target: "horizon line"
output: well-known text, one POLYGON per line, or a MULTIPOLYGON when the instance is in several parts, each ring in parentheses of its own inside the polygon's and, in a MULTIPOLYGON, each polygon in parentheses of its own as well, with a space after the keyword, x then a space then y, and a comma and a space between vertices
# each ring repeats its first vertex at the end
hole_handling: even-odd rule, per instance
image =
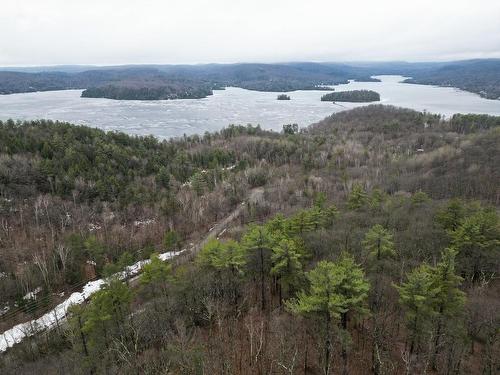
POLYGON ((85 64, 75 63, 21 65, 0 65, 0 69, 31 68, 40 68, 45 67, 49 68, 66 67, 113 67, 136 66, 192 66, 215 65, 250 65, 254 64, 271 65, 300 64, 298 63, 333 64, 366 64, 389 63, 412 64, 442 64, 460 62, 484 60, 500 60, 500 57, 479 57, 477 58, 470 58, 451 60, 388 60, 384 59, 348 60, 291 60, 267 62, 263 61, 245 61, 223 62, 201 62, 179 63, 157 62, 141 62, 119 63, 89 63, 85 64))

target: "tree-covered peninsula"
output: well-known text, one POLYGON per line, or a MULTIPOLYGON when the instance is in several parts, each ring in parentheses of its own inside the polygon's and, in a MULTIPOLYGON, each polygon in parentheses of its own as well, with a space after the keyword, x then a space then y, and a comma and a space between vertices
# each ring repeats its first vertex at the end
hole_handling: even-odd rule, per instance
POLYGON ((89 98, 103 98, 121 100, 161 100, 184 99, 197 99, 204 98, 213 94, 212 88, 208 85, 199 84, 193 85, 187 85, 181 82, 174 82, 156 85, 135 83, 121 83, 117 85, 112 84, 99 87, 88 88, 82 92, 81 96, 89 98))
POLYGON ((371 102, 380 101, 380 94, 374 91, 368 90, 355 90, 351 91, 334 92, 326 94, 321 97, 321 101, 344 102, 371 102))

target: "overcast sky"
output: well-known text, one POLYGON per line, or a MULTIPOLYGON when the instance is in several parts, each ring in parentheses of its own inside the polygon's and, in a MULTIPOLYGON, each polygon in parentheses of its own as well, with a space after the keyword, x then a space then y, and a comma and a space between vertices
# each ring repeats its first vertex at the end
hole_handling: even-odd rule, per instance
POLYGON ((447 60, 483 57, 500 57, 500 0, 213 0, 0 0, 0 66, 72 64, 174 63, 311 61, 398 60, 418 61, 447 60))

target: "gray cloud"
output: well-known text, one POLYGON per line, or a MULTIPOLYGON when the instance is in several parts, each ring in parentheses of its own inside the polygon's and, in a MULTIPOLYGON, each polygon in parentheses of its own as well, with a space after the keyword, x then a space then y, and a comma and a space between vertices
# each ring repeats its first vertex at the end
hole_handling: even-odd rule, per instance
POLYGON ((145 63, 192 63, 211 62, 312 60, 317 61, 388 60, 441 60, 483 57, 500 57, 500 1, 496 0, 364 0, 335 1, 331 0, 195 0, 3 0, 0 15, 0 65, 101 64, 145 63))

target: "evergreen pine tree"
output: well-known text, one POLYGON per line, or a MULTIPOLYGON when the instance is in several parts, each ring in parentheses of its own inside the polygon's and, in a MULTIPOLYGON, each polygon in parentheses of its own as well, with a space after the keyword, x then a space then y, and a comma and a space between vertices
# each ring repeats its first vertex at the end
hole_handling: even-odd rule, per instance
POLYGON ((375 224, 366 234, 363 243, 365 249, 371 257, 374 257, 378 261, 384 258, 392 257, 396 255, 394 248, 393 239, 393 235, 386 229, 380 224, 375 224))
POLYGON ((306 232, 312 231, 319 223, 315 223, 313 215, 309 211, 305 210, 301 210, 292 217, 290 221, 290 225, 292 233, 296 235, 300 235, 306 232))
POLYGON ((463 310, 465 303, 465 293, 458 289, 463 279, 455 274, 455 259, 457 251, 448 247, 442 253, 441 260, 433 270, 433 287, 436 291, 435 300, 436 321, 435 328, 434 351, 431 360, 432 367, 436 370, 436 360, 439 353, 443 334, 445 334, 445 327, 454 326, 457 319, 463 310))
POLYGON ((354 210, 358 209, 362 207, 366 204, 368 203, 368 196, 367 194, 360 184, 355 184, 352 189, 348 197, 347 205, 350 210, 354 210))
POLYGON ((247 255, 247 268, 251 274, 258 274, 260 279, 261 301, 261 309, 264 310, 266 306, 265 293, 265 280, 271 269, 271 251, 275 242, 275 239, 269 230, 264 226, 256 226, 258 225, 250 227, 250 228, 242 239, 242 243, 247 255))
POLYGON ((400 297, 400 304, 406 309, 406 321, 407 327, 410 332, 409 352, 411 356, 415 350, 418 350, 421 339, 425 334, 429 332, 431 320, 435 317, 435 306, 436 296, 439 291, 434 282, 433 269, 426 264, 422 264, 411 272, 407 277, 407 281, 400 286, 396 286, 400 297))
POLYGON ((476 213, 462 220, 456 230, 451 231, 452 245, 458 252, 457 256, 463 275, 469 277, 473 282, 477 282, 484 273, 493 274, 498 270, 498 257, 500 253, 500 228, 498 214, 492 209, 479 209, 476 213))
MULTIPOLYGON (((366 314, 365 302, 370 287, 364 276, 362 269, 356 264, 351 256, 344 254, 337 263, 326 261, 319 262, 315 268, 306 274, 310 285, 309 290, 300 292, 297 298, 290 301, 286 304, 293 313, 308 316, 314 316, 323 320, 325 337, 324 346, 324 373, 328 374, 330 369, 331 349, 331 332, 333 321, 339 323, 342 329, 347 332, 349 318, 366 314)), ((344 363, 344 374, 347 370, 347 349, 344 341, 342 352, 344 363)))
POLYGON ((271 257, 273 266, 270 273, 278 278, 279 286, 279 303, 282 304, 282 295, 284 289, 289 293, 293 292, 293 287, 297 286, 300 280, 302 273, 301 252, 299 248, 299 244, 295 241, 290 239, 282 239, 277 246, 273 248, 273 253, 271 257))

